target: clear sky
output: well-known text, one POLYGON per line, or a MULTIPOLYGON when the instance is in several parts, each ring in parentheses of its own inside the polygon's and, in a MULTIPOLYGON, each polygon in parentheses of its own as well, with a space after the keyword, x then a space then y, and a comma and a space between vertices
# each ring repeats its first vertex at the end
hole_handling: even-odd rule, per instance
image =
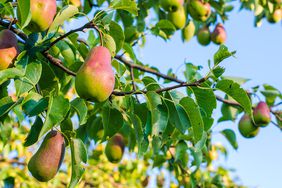
MULTIPOLYGON (((227 31, 228 37, 226 44, 229 49, 237 51, 236 58, 230 58, 223 64, 226 69, 225 76, 238 76, 253 79, 243 87, 247 88, 265 83, 271 84, 282 91, 282 63, 281 59, 282 51, 282 30, 281 23, 275 24, 269 24, 265 20, 260 28, 254 28, 254 16, 252 12, 248 11, 238 11, 238 4, 235 2, 236 7, 230 16, 230 20, 226 22, 225 26, 227 31)), ((235 168, 243 184, 251 187, 270 188, 281 187, 282 161, 282 135, 278 128, 271 124, 268 127, 261 129, 259 135, 253 139, 244 139, 238 132, 237 127, 237 123, 225 122, 217 125, 216 129, 220 130, 227 127, 236 131, 239 145, 238 151, 232 150, 228 143, 224 142, 230 152, 228 160, 224 162, 224 165, 235 168)), ((143 63, 153 65, 159 67, 161 71, 166 72, 171 66, 175 70, 184 63, 184 58, 195 64, 204 66, 207 71, 207 60, 213 58, 213 54, 219 47, 213 44, 207 47, 203 47, 198 44, 195 37, 188 43, 183 44, 180 37, 180 31, 170 41, 166 43, 162 39, 151 36, 148 37, 145 48, 140 50, 140 56, 143 63)), ((219 135, 214 137, 214 141, 224 141, 223 137, 219 135)), ((178 75, 182 75, 183 66, 178 72, 178 75)), ((215 111, 214 116, 218 118, 219 114, 215 111)))

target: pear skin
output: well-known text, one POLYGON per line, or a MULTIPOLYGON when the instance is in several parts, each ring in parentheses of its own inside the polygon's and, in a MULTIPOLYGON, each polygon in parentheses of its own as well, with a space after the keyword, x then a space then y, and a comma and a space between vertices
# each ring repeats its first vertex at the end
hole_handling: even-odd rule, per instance
POLYGON ((205 46, 209 45, 211 40, 211 34, 209 28, 206 26, 202 27, 202 28, 198 30, 197 37, 198 42, 202 45, 205 46))
POLYGON ((177 11, 173 12, 170 12, 168 15, 168 20, 172 22, 177 29, 181 29, 185 26, 186 20, 186 16, 185 12, 184 7, 180 7, 177 11))
POLYGON ((160 0, 160 4, 163 9, 168 12, 175 12, 179 10, 177 9, 180 9, 184 2, 183 0, 160 0))
POLYGON ((265 102, 259 102, 257 106, 255 108, 253 112, 254 118, 254 122, 255 120, 256 125, 263 127, 268 125, 270 123, 271 119, 270 110, 268 106, 265 102))
POLYGON ((204 22, 210 17, 211 13, 211 8, 210 4, 201 0, 189 0, 187 5, 188 7, 188 11, 192 18, 198 21, 200 21, 204 22))
POLYGON ((15 34, 11 31, 7 29, 0 31, 0 70, 3 70, 8 68, 12 63, 18 54, 18 42, 15 34))
POLYGON ((194 23, 191 19, 188 24, 183 28, 182 33, 182 37, 183 41, 187 42, 191 40, 195 34, 195 28, 196 30, 195 25, 194 23))
POLYGON ((64 157, 65 149, 65 145, 64 138, 62 134, 56 131, 52 130, 46 136, 37 152, 33 155, 28 164, 28 168, 31 173, 37 180, 42 182, 46 182, 52 179, 56 174, 60 167, 64 157))
POLYGON ((75 87, 77 92, 80 97, 88 100, 92 100, 96 102, 102 102, 108 99, 113 91, 115 83, 115 78, 114 73, 112 69, 111 62, 111 55, 109 51, 106 47, 99 46, 92 49, 88 57, 85 62, 80 69, 77 74, 75 82, 75 87))
POLYGON ((50 26, 51 25, 56 14, 57 7, 56 4, 56 0, 30 0, 30 7, 31 15, 31 20, 27 28, 31 31, 34 32, 41 32, 47 30, 50 26))
POLYGON ((115 163, 116 163, 120 162, 123 156, 125 146, 124 141, 124 139, 122 135, 118 133, 111 137, 106 146, 105 151, 106 156, 110 162, 115 163))

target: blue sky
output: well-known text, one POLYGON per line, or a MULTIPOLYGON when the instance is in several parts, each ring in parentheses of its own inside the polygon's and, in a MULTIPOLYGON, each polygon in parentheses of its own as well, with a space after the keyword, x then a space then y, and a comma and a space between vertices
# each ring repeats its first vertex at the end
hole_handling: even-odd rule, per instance
MULTIPOLYGON (((238 11, 238 4, 234 4, 237 6, 230 15, 230 20, 226 22, 225 27, 227 31, 228 37, 226 44, 229 49, 237 51, 236 58, 231 58, 225 61, 223 65, 226 69, 225 76, 238 76, 252 79, 243 87, 248 88, 256 85, 266 83, 270 84, 282 91, 282 78, 281 74, 282 68, 281 54, 282 36, 282 30, 281 23, 275 24, 269 24, 265 20, 260 28, 254 28, 254 16, 252 12, 248 11, 238 11)), ((271 124, 268 127, 261 129, 259 135, 253 139, 245 139, 238 133, 237 126, 238 121, 235 123, 227 122, 217 125, 217 129, 230 128, 236 131, 239 145, 238 151, 234 151, 220 135, 215 135, 214 142, 221 141, 227 146, 230 153, 228 160, 224 162, 224 165, 235 168, 243 184, 251 187, 270 188, 279 187, 281 183, 282 165, 282 135, 278 128, 271 124)), ((166 72, 171 66, 175 70, 184 63, 185 59, 195 64, 204 66, 207 71, 207 60, 213 58, 213 55, 219 47, 211 43, 208 47, 203 47, 198 44, 195 37, 188 43, 182 43, 179 32, 168 42, 164 42, 162 39, 152 36, 148 36, 146 47, 140 50, 140 56, 143 63, 159 67, 162 72, 166 72)), ((178 75, 182 74, 183 67, 178 71, 178 75)), ((215 112, 214 116, 218 118, 219 114, 215 112)))

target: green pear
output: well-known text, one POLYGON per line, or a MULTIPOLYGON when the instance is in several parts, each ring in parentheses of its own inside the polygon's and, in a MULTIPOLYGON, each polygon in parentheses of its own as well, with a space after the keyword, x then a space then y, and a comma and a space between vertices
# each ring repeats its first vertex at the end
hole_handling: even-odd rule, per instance
POLYGON ((225 29, 223 25, 219 23, 220 24, 217 24, 214 30, 211 34, 211 40, 216 44, 221 44, 225 43, 227 36, 225 29))
POLYGON ((124 151, 125 146, 124 141, 124 139, 122 135, 118 133, 111 137, 106 146, 105 151, 106 156, 110 162, 114 163, 118 163, 122 159, 124 151))
POLYGON ((168 12, 174 12, 181 8, 184 2, 183 0, 160 0, 160 4, 163 9, 168 12))
POLYGON ((209 28, 206 26, 202 27, 202 28, 198 30, 197 37, 198 42, 202 45, 205 46, 209 45, 211 40, 211 34, 209 28))
POLYGON ((280 21, 281 21, 282 17, 282 10, 280 9, 275 9, 272 13, 268 12, 266 12, 267 19, 269 23, 276 23, 280 21))
POLYGON ((182 37, 183 41, 186 41, 187 42, 191 40, 195 34, 195 28, 196 30, 195 25, 194 23, 191 19, 188 24, 183 28, 182 33, 182 37))
POLYGON ((40 32, 44 31, 48 29, 52 23, 55 15, 56 15, 56 11, 57 7, 56 4, 56 0, 30 0, 30 1, 31 21, 27 27, 31 32, 40 32))
POLYGON ((249 115, 248 114, 244 114, 241 119, 240 118, 238 129, 239 127, 239 131, 243 137, 248 138, 252 138, 256 136, 259 132, 259 127, 256 127, 252 121, 249 115))
POLYGON ((253 112, 254 120, 256 125, 263 127, 268 125, 270 123, 271 119, 270 109, 269 109, 268 105, 264 102, 259 102, 257 106, 255 108, 253 112))
POLYGON ((38 181, 45 182, 46 182, 50 180, 55 176, 59 169, 63 160, 65 151, 65 145, 64 138, 62 134, 56 131, 52 130, 46 136, 37 152, 33 155, 28 164, 28 168, 34 178, 35 177, 38 181))
POLYGON ((11 65, 13 61, 16 57, 18 53, 18 43, 16 35, 11 31, 7 29, 0 31, 0 70, 2 70, 6 69, 11 65))
POLYGON ((210 17, 211 13, 211 8, 210 4, 201 0, 189 0, 187 5, 188 11, 192 18, 198 21, 200 21, 204 22, 210 17))
POLYGON ((186 16, 185 11, 183 6, 181 7, 176 11, 174 12, 169 12, 168 15, 168 20, 172 22, 177 29, 181 29, 185 26, 186 20, 186 16))
POLYGON ((92 100, 96 102, 102 102, 108 99, 113 91, 115 83, 115 76, 111 64, 111 55, 109 51, 106 47, 99 46, 92 49, 85 62, 81 67, 78 72, 76 76, 75 83, 75 87, 77 92, 80 97, 88 100, 92 100))

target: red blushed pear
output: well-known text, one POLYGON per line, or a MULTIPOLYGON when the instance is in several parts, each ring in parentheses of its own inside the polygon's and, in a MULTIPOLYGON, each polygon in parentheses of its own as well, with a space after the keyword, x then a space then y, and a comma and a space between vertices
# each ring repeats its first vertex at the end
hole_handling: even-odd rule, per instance
POLYGON ((255 108, 253 112, 254 120, 256 124, 257 125, 263 127, 269 124, 271 120, 270 110, 268 106, 265 102, 259 102, 257 106, 255 108))
POLYGON ((106 47, 99 46, 92 49, 88 57, 85 62, 80 69, 77 74, 75 82, 75 87, 77 92, 80 97, 88 100, 92 100, 96 102, 102 102, 108 99, 113 91, 115 83, 115 78, 114 73, 112 69, 111 62, 111 55, 109 51, 106 47))
POLYGON ((214 30, 211 34, 211 40, 216 44, 221 44, 225 43, 227 36, 225 29, 223 25, 219 23, 220 24, 217 24, 214 30))
POLYGON ((28 168, 31 173, 37 180, 42 182, 46 182, 50 180, 55 176, 59 169, 63 160, 65 152, 65 145, 64 138, 62 134, 56 131, 52 130, 46 136, 37 152, 33 155, 28 164, 28 168))
POLYGON ((203 0, 189 0, 188 3, 188 11, 192 18, 198 21, 200 21, 204 22, 210 17, 211 13, 211 8, 210 4, 206 2, 203 0))
POLYGON ((56 10, 57 8, 56 4, 56 0, 30 0, 30 5, 31 5, 30 9, 31 13, 31 20, 27 28, 31 31, 34 32, 41 32, 47 30, 50 26, 51 25, 56 14, 56 10))
POLYGON ((4 30, 0 32, 0 70, 3 70, 8 68, 12 63, 18 54, 18 44, 16 36, 13 32, 7 29, 4 30))
POLYGON ((124 151, 125 145, 123 136, 120 134, 118 133, 111 137, 107 144, 105 148, 105 153, 109 161, 113 163, 118 163, 122 159, 124 151))

